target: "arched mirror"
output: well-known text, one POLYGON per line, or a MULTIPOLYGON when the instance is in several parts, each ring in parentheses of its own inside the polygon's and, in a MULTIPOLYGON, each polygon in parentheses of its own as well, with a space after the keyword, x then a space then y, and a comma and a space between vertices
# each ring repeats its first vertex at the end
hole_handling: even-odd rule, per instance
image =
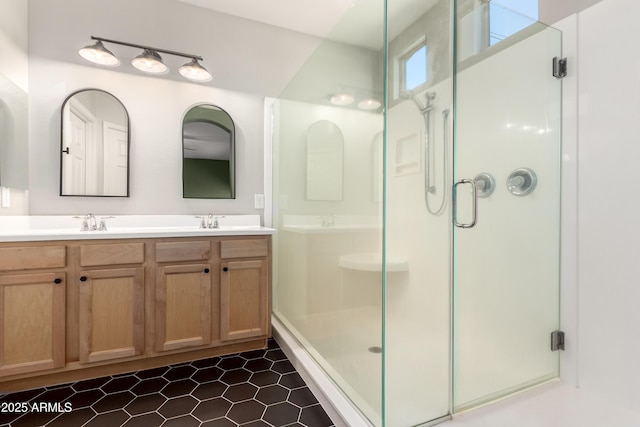
POLYGON ((68 97, 62 105, 61 177, 60 196, 98 196, 129 197, 129 121, 128 114, 123 104, 114 96, 104 91, 96 89, 89 89, 76 92, 68 97))
POLYGON ((306 144, 307 151, 306 190, 306 200, 339 201, 343 200, 343 159, 344 139, 340 128, 333 122, 326 120, 321 120, 314 123, 308 128, 306 144))
POLYGON ((235 199, 235 129, 233 121, 230 115, 220 108, 213 105, 204 104, 193 107, 186 112, 183 123, 183 198, 235 199))

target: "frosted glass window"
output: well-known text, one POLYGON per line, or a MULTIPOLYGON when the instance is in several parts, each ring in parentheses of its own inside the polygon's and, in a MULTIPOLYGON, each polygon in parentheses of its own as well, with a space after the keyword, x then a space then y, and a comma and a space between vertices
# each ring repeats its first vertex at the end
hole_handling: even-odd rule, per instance
POLYGON ((427 47, 425 42, 415 49, 411 51, 404 57, 403 64, 403 71, 404 85, 403 90, 412 90, 427 82, 427 47))
POLYGON ((506 38, 537 22, 538 18, 538 0, 492 0, 489 4, 489 44, 493 45, 506 38))

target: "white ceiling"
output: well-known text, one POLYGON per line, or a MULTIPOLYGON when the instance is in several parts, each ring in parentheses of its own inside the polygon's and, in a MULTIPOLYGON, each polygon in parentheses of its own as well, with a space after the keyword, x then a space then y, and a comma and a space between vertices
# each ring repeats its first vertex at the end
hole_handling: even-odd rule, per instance
POLYGON ((358 2, 358 0, 177 0, 185 3, 252 20, 300 32, 322 37, 328 34, 339 19, 351 5, 358 2))
MULTIPOLYGON (((381 49, 383 42, 383 10, 381 1, 365 0, 177 0, 185 3, 291 30, 373 49, 381 49)), ((394 24, 389 26, 391 39, 434 5, 439 0, 395 0, 387 3, 388 20, 394 24)))

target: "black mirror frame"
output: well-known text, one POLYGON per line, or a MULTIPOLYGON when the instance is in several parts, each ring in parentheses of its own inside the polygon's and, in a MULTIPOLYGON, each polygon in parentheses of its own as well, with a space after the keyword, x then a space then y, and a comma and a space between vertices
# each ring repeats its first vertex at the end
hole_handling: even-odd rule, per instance
POLYGON ((64 197, 130 197, 130 168, 131 164, 130 157, 131 146, 130 117, 127 109, 120 99, 106 90, 95 88, 84 88, 76 91, 67 96, 62 104, 60 112, 60 155, 59 174, 60 178, 59 187, 59 196, 64 197), (63 111, 68 101, 74 96, 80 93, 90 91, 101 92, 110 96, 120 104, 124 112, 127 124, 127 176, 126 195, 93 195, 87 194, 83 195, 77 194, 63 194, 63 163, 65 151, 64 148, 64 116, 63 111))
POLYGON ((230 200, 236 199, 236 167, 235 163, 236 153, 236 126, 232 116, 224 109, 215 104, 202 102, 192 105, 186 109, 182 119, 181 134, 182 158, 182 192, 183 198, 190 199, 230 200), (213 107, 226 115, 231 123, 232 129, 219 123, 216 123, 217 126, 230 132, 231 138, 230 167, 230 187, 231 197, 209 197, 205 198, 197 197, 185 197, 184 162, 184 140, 185 124, 194 122, 192 121, 186 122, 186 118, 189 112, 193 109, 202 106, 213 107))

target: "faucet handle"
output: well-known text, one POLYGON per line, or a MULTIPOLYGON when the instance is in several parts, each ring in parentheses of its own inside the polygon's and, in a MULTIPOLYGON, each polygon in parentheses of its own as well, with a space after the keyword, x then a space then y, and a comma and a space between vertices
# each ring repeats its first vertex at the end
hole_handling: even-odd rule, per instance
POLYGON ((210 225, 211 227, 216 229, 220 228, 220 226, 218 220, 218 219, 222 218, 226 218, 225 217, 224 215, 220 216, 216 216, 214 217, 214 221, 212 225, 210 225))
POLYGON ((75 215, 77 216, 72 216, 72 218, 77 219, 82 219, 82 221, 80 231, 89 231, 88 217, 86 216, 81 216, 75 215))
POLYGON ((194 216, 194 218, 198 218, 200 219, 200 223, 199 228, 202 229, 208 228, 206 222, 206 216, 198 215, 196 216, 194 216))
POLYGON ((108 231, 107 225, 106 223, 106 219, 115 218, 114 216, 105 216, 100 218, 100 223, 98 227, 98 231, 108 231))

